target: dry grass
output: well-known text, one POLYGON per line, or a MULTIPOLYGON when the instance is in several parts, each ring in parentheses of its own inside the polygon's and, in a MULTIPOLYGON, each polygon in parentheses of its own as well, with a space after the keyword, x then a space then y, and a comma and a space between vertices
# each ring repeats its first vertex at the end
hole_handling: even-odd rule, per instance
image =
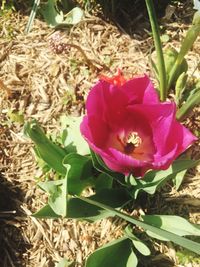
MULTIPOLYGON (((5 177, 4 182, 3 192, 10 192, 7 204, 12 203, 10 208, 1 207, 1 211, 11 209, 11 214, 6 218, 4 213, 0 224, 1 231, 1 266, 18 266, 37 267, 52 266, 62 257, 75 260, 77 267, 82 266, 86 257, 99 246, 120 235, 124 223, 118 219, 112 219, 103 220, 94 224, 69 220, 38 220, 29 216, 45 203, 46 199, 41 190, 36 187, 35 176, 39 174, 34 161, 31 142, 24 137, 22 131, 22 124, 13 122, 9 115, 9 111, 20 112, 24 115, 25 121, 31 118, 36 118, 49 131, 59 131, 58 120, 61 114, 67 114, 72 113, 76 115, 83 113, 83 102, 92 84, 94 84, 100 74, 112 74, 117 68, 121 68, 127 77, 131 77, 137 74, 147 73, 152 74, 148 64, 148 54, 152 45, 152 38, 141 40, 132 39, 127 35, 122 33, 115 27, 96 17, 88 16, 76 27, 60 31, 61 42, 67 45, 62 54, 57 54, 52 51, 49 41, 56 34, 43 23, 36 20, 32 32, 25 36, 23 32, 28 18, 14 13, 6 22, 2 19, 2 33, 0 37, 0 126, 0 167, 5 177), (12 41, 8 39, 8 26, 12 28, 13 36, 12 41), (14 245, 18 242, 18 246, 14 245)), ((199 184, 200 172, 199 168, 188 173, 186 181, 178 193, 169 184, 165 189, 160 203, 158 198, 155 203, 159 203, 159 211, 166 211, 187 216, 193 222, 200 223, 200 189, 199 184)), ((168 33, 173 40, 173 45, 178 48, 179 42, 188 26, 178 22, 176 23, 168 23, 168 33)), ((195 71, 195 75, 199 77, 199 71, 198 67, 200 42, 197 42, 188 56, 191 72, 195 71)), ((178 265, 173 246, 169 249, 163 245, 157 244, 158 248, 178 265)), ((192 130, 199 130, 199 108, 187 123, 192 130)), ((199 146, 198 144, 191 150, 194 157, 199 159, 199 146)))

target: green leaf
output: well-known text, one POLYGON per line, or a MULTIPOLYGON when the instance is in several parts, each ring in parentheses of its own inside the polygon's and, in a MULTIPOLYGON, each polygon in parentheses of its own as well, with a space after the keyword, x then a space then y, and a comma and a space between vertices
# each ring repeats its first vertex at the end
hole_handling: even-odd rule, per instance
MULTIPOLYGON (((144 222, 152 225, 159 228, 176 234, 180 236, 185 236, 189 235, 200 236, 200 229, 196 226, 193 224, 192 224, 185 219, 181 217, 177 216, 167 215, 143 215, 141 216, 144 222)), ((161 240, 169 240, 169 239, 165 237, 164 239, 163 238, 162 236, 158 236, 151 233, 152 232, 147 231, 148 235, 150 235, 150 236, 161 240)))
POLYGON ((176 115, 177 120, 181 121, 182 120, 187 117, 189 112, 191 112, 191 111, 195 106, 200 104, 200 90, 197 91, 197 92, 191 95, 188 99, 177 112, 176 115))
POLYGON ((178 78, 176 82, 175 87, 176 102, 179 103, 182 95, 185 89, 187 83, 188 75, 184 72, 182 72, 180 76, 178 78))
MULTIPOLYGON (((93 205, 89 204, 82 200, 78 198, 70 198, 68 201, 68 207, 67 218, 79 219, 83 219, 91 222, 99 220, 108 217, 112 216, 112 214, 110 211, 106 211, 93 205)), ((88 198, 89 199, 97 201, 100 201, 112 207, 117 208, 121 207, 130 200, 130 198, 126 191, 123 189, 103 189, 94 195, 88 198)))
POLYGON ((153 233, 169 240, 183 247, 200 255, 200 244, 178 235, 168 231, 162 229, 155 226, 132 217, 109 206, 98 202, 88 198, 82 197, 78 198, 90 204, 92 204, 102 209, 112 212, 114 216, 115 215, 131 223, 143 228, 144 230, 153 232, 153 233))
POLYGON ((67 179, 68 183, 68 190, 69 194, 74 195, 74 194, 79 195, 86 187, 91 186, 92 186, 94 182, 92 181, 94 180, 93 175, 93 167, 91 159, 85 156, 82 156, 78 154, 74 153, 71 153, 64 157, 63 163, 64 165, 68 165, 70 166, 70 170, 69 170, 67 179))
MULTIPOLYGON (((68 198, 67 207, 67 213, 65 217, 68 218, 72 219, 85 220, 92 222, 111 216, 113 216, 112 212, 97 207, 93 205, 89 204, 82 200, 78 198, 68 198)), ((90 199, 100 201, 112 207, 118 208, 121 207, 131 199, 124 189, 103 189, 96 194, 88 198, 90 199)), ((51 207, 49 204, 45 206, 42 209, 32 215, 35 217, 38 218, 58 218, 59 216, 51 207)))
POLYGON ((86 267, 109 267, 113 266, 118 267, 136 267, 138 262, 137 258, 133 251, 132 252, 131 243, 128 239, 122 238, 121 238, 111 242, 98 249, 92 254, 89 256, 86 262, 86 267))
POLYGON ((111 188, 112 188, 113 180, 114 179, 110 176, 104 173, 100 173, 98 177, 95 179, 94 183, 95 191, 98 192, 102 190, 102 189, 111 188))
POLYGON ((141 241, 132 233, 130 225, 125 228, 125 236, 131 240, 134 246, 139 252, 145 256, 149 256, 151 253, 150 249, 141 241))
POLYGON ((112 213, 109 212, 91 205, 82 201, 79 199, 75 198, 71 198, 68 202, 68 209, 67 218, 81 220, 85 220, 89 222, 94 222, 102 219, 108 217, 112 216, 112 213))
POLYGON ((72 262, 70 262, 64 258, 60 260, 59 263, 57 263, 55 267, 70 267, 72 264, 72 262))
POLYGON ((176 189, 176 190, 180 190, 179 189, 183 181, 185 175, 187 171, 187 170, 188 169, 184 170, 178 173, 177 174, 174 178, 173 181, 175 185, 176 189))
POLYGON ((48 138, 47 137, 44 132, 35 120, 30 121, 32 122, 27 122, 24 127, 24 134, 31 138, 35 145, 35 147, 37 151, 37 155, 53 169, 57 172, 64 176, 65 176, 67 169, 63 166, 62 162, 66 154, 66 152, 60 147, 54 143, 48 138))
MULTIPOLYGON (((178 53, 175 48, 169 47, 171 48, 167 48, 164 52, 165 65, 166 69, 167 79, 169 82, 171 71, 177 59, 178 55, 178 53)), ((173 85, 173 86, 175 85, 178 78, 182 73, 183 72, 187 73, 188 66, 187 62, 184 58, 183 61, 177 68, 175 73, 173 79, 171 81, 171 85, 169 86, 173 85)))
POLYGON ((55 5, 56 1, 54 0, 48 0, 48 2, 42 6, 41 10, 40 10, 47 24, 51 27, 55 27, 63 23, 64 17, 63 12, 60 11, 60 12, 57 11, 55 5))
POLYGON ((191 160, 187 160, 177 159, 167 170, 155 171, 150 171, 142 178, 144 179, 136 180, 137 184, 133 189, 132 194, 136 200, 138 194, 140 191, 144 191, 150 194, 154 194, 156 191, 158 189, 166 182, 171 179, 173 179, 176 175, 184 170, 186 170, 195 166, 200 162, 200 160, 195 161, 191 160))
POLYGON ((65 179, 54 181, 39 182, 38 184, 40 187, 42 189, 48 193, 49 194, 48 203, 49 205, 55 213, 64 217, 66 216, 67 212, 67 176, 65 179))
POLYGON ((64 136, 63 134, 63 144, 69 151, 70 152, 76 152, 81 155, 88 155, 90 154, 90 150, 88 145, 87 143, 82 136, 80 130, 80 124, 82 121, 83 117, 75 117, 63 115, 60 117, 61 127, 63 131, 66 131, 64 136), (66 133, 67 131, 67 135, 66 133))
POLYGON ((34 217, 40 219, 56 219, 60 217, 58 214, 56 214, 50 206, 48 203, 47 205, 43 207, 38 211, 35 213, 31 215, 34 217))
POLYGON ((75 25, 76 24, 80 22, 83 16, 83 11, 78 7, 73 8, 73 9, 64 16, 62 11, 59 11, 56 5, 56 1, 54 0, 48 0, 48 2, 42 6, 44 7, 41 8, 41 12, 44 17, 45 20, 48 25, 53 28, 59 26, 75 25))
POLYGON ((184 58, 193 45, 195 41, 199 35, 200 31, 200 27, 199 18, 188 30, 186 35, 182 42, 181 47, 175 62, 171 69, 168 84, 168 88, 171 88, 171 86, 179 70, 181 65, 183 64, 184 58))

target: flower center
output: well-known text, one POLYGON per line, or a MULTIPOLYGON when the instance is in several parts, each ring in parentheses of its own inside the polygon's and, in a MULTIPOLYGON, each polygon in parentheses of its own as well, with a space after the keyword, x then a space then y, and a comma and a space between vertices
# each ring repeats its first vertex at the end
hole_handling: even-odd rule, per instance
POLYGON ((135 148, 139 147, 142 143, 142 139, 140 137, 137 132, 132 132, 130 133, 126 136, 122 138, 118 137, 118 139, 123 147, 124 149, 125 154, 132 154, 134 152, 135 148))
POLYGON ((141 138, 140 137, 137 132, 131 132, 126 139, 125 138, 127 144, 132 144, 136 147, 138 147, 142 142, 141 138))

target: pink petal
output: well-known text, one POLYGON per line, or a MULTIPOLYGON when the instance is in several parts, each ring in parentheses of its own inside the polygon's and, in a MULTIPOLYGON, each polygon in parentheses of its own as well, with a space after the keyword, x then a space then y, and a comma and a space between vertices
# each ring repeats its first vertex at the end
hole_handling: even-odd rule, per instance
POLYGON ((106 124, 100 118, 92 116, 88 117, 89 116, 84 116, 83 120, 80 126, 80 129, 81 133, 90 145, 92 143, 96 145, 94 146, 100 147, 104 147, 105 145, 105 140, 107 140, 109 136, 109 130, 106 124))
POLYGON ((98 116, 100 117, 108 123, 113 124, 118 124, 125 119, 126 113, 126 107, 128 104, 128 99, 127 97, 122 90, 118 87, 110 84, 104 81, 100 81, 93 87, 88 96, 86 104, 87 113, 89 116, 92 115, 98 116))
POLYGON ((117 150, 112 148, 110 148, 109 151, 110 154, 107 153, 106 157, 103 157, 103 159, 107 166, 111 169, 117 172, 124 173, 122 174, 128 175, 129 173, 133 173, 134 175, 141 176, 145 173, 148 168, 149 170, 151 165, 150 163, 145 161, 137 160, 117 150))
POLYGON ((136 104, 140 103, 155 104, 159 103, 158 93, 156 91, 150 79, 145 75, 146 76, 138 77, 134 78, 128 81, 122 86, 122 90, 125 92, 128 97, 129 101, 129 104, 136 104))
POLYGON ((153 140, 157 149, 161 155, 164 154, 169 153, 165 150, 169 150, 168 146, 166 145, 168 137, 172 130, 172 126, 175 119, 175 115, 176 109, 175 104, 170 102, 167 102, 163 103, 152 105, 143 104, 145 105, 135 105, 132 107, 130 107, 130 110, 135 111, 135 114, 140 117, 141 116, 145 116, 148 122, 152 129, 153 135, 153 140))

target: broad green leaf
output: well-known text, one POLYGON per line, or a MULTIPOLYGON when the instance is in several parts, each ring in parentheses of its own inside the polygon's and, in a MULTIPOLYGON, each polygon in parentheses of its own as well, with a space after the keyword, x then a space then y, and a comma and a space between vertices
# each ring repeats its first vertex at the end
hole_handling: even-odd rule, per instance
POLYGON ((47 137, 44 132, 35 120, 26 123, 24 127, 24 134, 31 138, 35 145, 35 147, 37 151, 37 155, 53 169, 57 172, 64 176, 65 176, 67 169, 63 166, 62 162, 66 154, 66 152, 60 147, 54 143, 48 138, 47 137))
POLYGON ((138 265, 138 261, 137 257, 134 252, 133 250, 132 250, 130 255, 127 261, 126 267, 137 267, 138 265))
POLYGON ((113 180, 114 179, 110 176, 104 173, 100 173, 98 177, 94 180, 94 183, 95 191, 98 192, 103 189, 108 188, 112 188, 113 180))
POLYGON ((65 166, 65 164, 70 166, 70 169, 67 176, 68 190, 69 194, 74 195, 74 194, 78 195, 87 187, 93 185, 94 181, 93 174, 93 167, 91 159, 85 156, 82 156, 78 154, 74 153, 71 153, 64 157, 63 163, 65 166))
POLYGON ((150 194, 154 194, 158 188, 159 189, 166 181, 173 179, 177 174, 183 171, 193 167, 197 165, 200 161, 200 160, 195 161, 193 160, 187 160, 177 159, 167 170, 155 171, 149 171, 142 179, 138 180, 139 179, 136 180, 137 184, 133 189, 132 193, 135 199, 136 199, 138 194, 140 191, 144 191, 150 194))
POLYGON ((151 237, 162 241, 169 241, 169 239, 160 235, 157 234, 151 231, 148 231, 147 229, 146 233, 151 237))
POLYGON ((64 17, 63 13, 62 11, 58 12, 55 5, 56 1, 54 0, 48 0, 48 2, 42 6, 41 10, 40 10, 47 24, 51 27, 55 27, 63 23, 64 17))
POLYGON ((47 205, 41 208, 40 210, 33 214, 32 215, 32 216, 40 219, 44 218, 42 219, 56 219, 60 217, 58 214, 56 214, 50 206, 48 203, 47 205))
POLYGON ((131 243, 128 239, 124 238, 121 238, 111 242, 98 249, 92 254, 89 256, 86 262, 86 266, 84 267, 112 267, 110 266, 119 267, 136 267, 138 262, 137 258, 133 251, 132 250, 131 243))
POLYGON ((72 264, 72 262, 70 262, 64 258, 60 260, 59 263, 57 263, 55 267, 70 267, 72 264))
POLYGON ((55 0, 48 0, 48 2, 42 6, 44 7, 41 8, 41 12, 44 17, 45 20, 48 25, 53 28, 55 27, 62 26, 74 25, 80 22, 83 17, 84 13, 83 10, 78 7, 73 8, 72 10, 65 15, 64 15, 62 11, 57 8, 55 0))
POLYGON ((200 255, 200 244, 191 240, 168 231, 162 229, 150 224, 151 223, 146 223, 144 222, 117 210, 107 205, 105 205, 97 201, 95 201, 91 199, 83 197, 78 198, 88 203, 96 206, 102 209, 103 209, 107 210, 111 212, 115 215, 131 223, 143 228, 144 230, 153 232, 153 233, 163 237, 183 247, 200 255))
POLYGON ((102 219, 107 217, 111 217, 112 215, 113 214, 108 211, 106 211, 102 209, 96 207, 84 202, 79 199, 75 198, 71 198, 68 202, 68 209, 67 218, 81 220, 85 220, 89 222, 94 222, 102 219))
MULTIPOLYGON (((86 220, 92 222, 111 216, 113 216, 112 212, 100 208, 90 204, 78 198, 70 198, 69 196, 67 204, 67 213, 65 217, 68 218, 82 220, 86 220)), ((96 194, 88 198, 94 200, 101 201, 106 204, 110 206, 115 208, 119 208, 121 207, 130 200, 129 196, 124 189, 103 189, 96 194)), ((50 205, 47 205, 37 212, 33 214, 34 217, 39 218, 58 218, 59 216, 58 214, 54 212, 50 205)))
POLYGON ((125 236, 131 240, 135 248, 142 254, 146 256, 150 255, 151 253, 150 249, 139 239, 133 234, 131 230, 130 225, 125 228, 125 236))
POLYGON ((187 171, 188 170, 184 170, 178 173, 177 174, 174 178, 173 181, 175 185, 177 191, 179 189, 183 181, 185 175, 187 171))
MULTIPOLYGON (((176 234, 180 236, 185 236, 189 235, 200 236, 200 229, 193 224, 188 221, 182 217, 169 215, 143 215, 141 216, 144 222, 155 226, 159 228, 176 234)), ((163 240, 163 237, 156 236, 151 233, 147 232, 150 236, 163 240)), ((165 240, 170 240, 167 238, 165 238, 165 240)))
POLYGON ((54 192, 50 193, 50 195, 48 199, 48 203, 57 214, 62 216, 65 217, 67 212, 67 178, 65 178, 60 186, 56 186, 54 192))
MULTIPOLYGON (((68 207, 67 218, 80 219, 82 219, 93 222, 104 218, 112 216, 112 212, 99 208, 84 201, 78 198, 70 198, 68 201, 68 207)), ((119 208, 126 204, 130 199, 128 195, 124 189, 103 189, 96 194, 88 198, 92 200, 99 201, 108 205, 115 208, 119 208)))
MULTIPOLYGON (((166 67, 167 81, 171 78, 170 77, 171 71, 176 61, 178 56, 178 52, 172 47, 168 48, 164 51, 165 69, 166 67)), ((188 66, 187 62, 184 58, 182 63, 177 67, 176 72, 172 80, 171 81, 171 85, 175 85, 178 78, 182 73, 183 72, 187 73, 188 66)))
POLYGON ((34 151, 35 156, 34 154, 38 167, 42 170, 43 173, 47 173, 50 172, 51 168, 40 156, 40 154, 35 146, 33 149, 34 151))
POLYGON ((65 179, 54 181, 39 182, 38 184, 40 187, 42 189, 47 192, 49 196, 48 201, 49 206, 50 206, 55 213, 64 217, 66 216, 67 210, 67 176, 65 179))
POLYGON ((80 124, 82 121, 83 117, 75 117, 63 115, 60 117, 61 127, 64 132, 65 130, 65 138, 63 138, 63 145, 67 148, 65 149, 69 149, 69 152, 76 152, 81 155, 88 155, 90 154, 90 150, 88 145, 87 143, 82 136, 80 130, 80 124))

